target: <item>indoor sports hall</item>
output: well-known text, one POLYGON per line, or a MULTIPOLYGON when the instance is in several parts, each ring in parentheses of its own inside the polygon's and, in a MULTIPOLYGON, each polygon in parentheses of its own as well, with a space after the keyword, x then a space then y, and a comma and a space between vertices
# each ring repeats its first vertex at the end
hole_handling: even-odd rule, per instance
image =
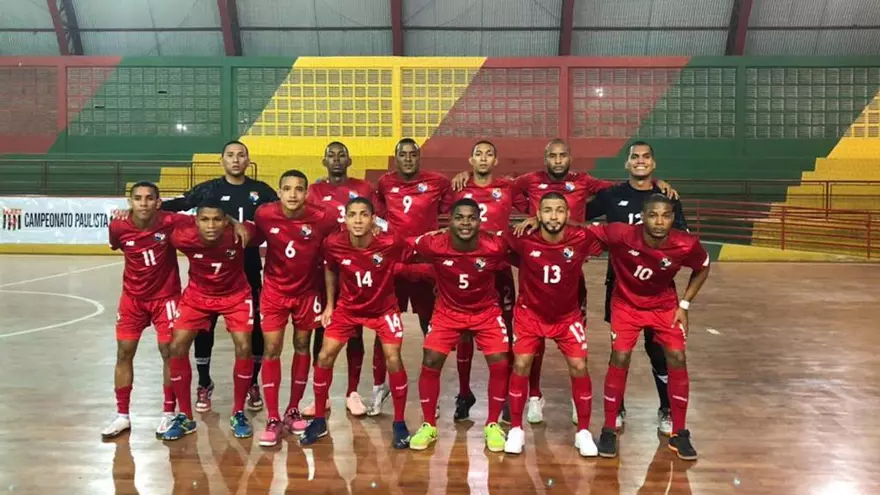
MULTIPOLYGON (((871 0, 208 0, 18 0, 3 8, 0 26, 0 495, 203 494, 738 494, 855 495, 880 493, 880 265, 880 12, 871 0), (598 455, 574 444, 579 429, 569 364, 549 337, 540 371, 543 412, 537 423, 527 402, 522 453, 490 448, 489 421, 511 440, 509 370, 500 399, 491 397, 494 375, 478 347, 473 356, 469 419, 458 420, 462 340, 442 366, 435 438, 424 451, 398 441, 392 396, 386 390, 379 414, 351 414, 349 343, 335 359, 323 435, 287 429, 292 385, 299 382, 302 410, 314 409, 318 352, 309 334, 307 378, 296 381, 293 326, 287 325, 282 341, 280 382, 267 379, 267 357, 253 363, 254 381, 244 396, 239 353, 221 315, 209 354, 213 392, 203 413, 199 342, 173 359, 167 381, 157 343, 178 350, 180 306, 167 307, 167 333, 155 330, 156 312, 139 338, 121 337, 125 298, 150 284, 130 279, 135 263, 156 267, 155 253, 116 233, 123 223, 171 253, 158 264, 178 264, 183 296, 202 254, 181 249, 174 231, 184 224, 203 245, 212 245, 204 210, 216 210, 222 240, 256 225, 250 247, 221 244, 228 259, 260 255, 260 266, 236 265, 236 275, 259 297, 252 275, 260 276, 265 297, 273 243, 260 227, 260 208, 313 208, 356 253, 358 239, 382 238, 379 226, 357 235, 350 200, 365 197, 398 240, 428 234, 464 243, 460 201, 473 200, 479 224, 495 211, 460 188, 485 188, 490 202, 512 201, 503 226, 536 217, 537 237, 548 239, 551 221, 540 210, 547 190, 565 196, 569 221, 601 227, 622 221, 641 241, 627 255, 645 260, 666 248, 653 229, 665 221, 606 191, 627 190, 655 208, 668 183, 682 222, 662 235, 699 240, 712 270, 697 297, 685 296, 694 265, 664 257, 658 270, 677 269, 674 315, 686 314, 687 388, 652 367, 655 356, 639 336, 625 379, 625 414, 608 387, 614 332, 605 320, 607 253, 585 263, 587 368, 592 390, 588 436, 599 445, 598 455), (124 346, 135 350, 131 383, 120 370, 124 346), (672 449, 689 437, 699 456, 672 449), (506 403, 498 422, 486 416, 497 401, 506 403), (270 393, 281 403, 282 419, 271 417, 270 393), (614 432, 613 456, 601 438, 614 432), (150 222, 174 217, 167 231, 150 222), (537 194, 520 186, 533 176, 537 194), (431 214, 400 223, 416 210, 431 214), (281 437, 265 441, 274 426, 281 437)), ((411 309, 401 311, 407 442, 425 429, 424 319, 411 309)), ((355 397, 367 410, 374 395, 374 329, 366 328, 355 397)), ((443 266, 439 257, 420 285, 398 286, 400 273, 392 274, 392 287, 428 287, 436 321, 443 266)), ((248 354, 259 357, 268 344, 250 338, 267 318, 248 298, 248 354)), ((316 239, 317 267, 325 258, 324 231, 315 222, 294 230, 306 241, 316 239)), ((292 279, 315 277, 325 303, 324 272, 296 272, 292 279)), ((518 267, 537 262, 542 252, 510 258, 518 267)), ((354 297, 375 289, 358 273, 354 297)), ((501 323, 513 347, 520 327, 501 323)), ((311 314, 318 327, 325 309, 316 300, 311 314)), ((327 269, 344 286, 346 267, 327 269)), ((344 287, 333 314, 350 302, 344 287)), ((632 280, 652 277, 640 264, 632 280)), ((143 281, 169 282, 146 270, 143 281)), ((492 310, 508 304, 502 291, 492 310)), ((304 426, 320 421, 302 413, 304 426)))

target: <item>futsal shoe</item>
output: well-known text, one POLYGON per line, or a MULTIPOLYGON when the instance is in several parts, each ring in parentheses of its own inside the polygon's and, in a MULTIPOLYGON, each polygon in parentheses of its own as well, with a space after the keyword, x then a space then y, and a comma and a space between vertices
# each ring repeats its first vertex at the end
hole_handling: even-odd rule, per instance
MULTIPOLYGON (((459 394, 456 398, 454 416, 454 421, 464 421, 469 419, 469 411, 476 401, 475 396, 471 394, 467 396, 463 396, 459 394)), ((438 416, 439 414, 439 405, 438 407, 438 416)))
POLYGON ((101 433, 102 437, 106 439, 113 438, 128 430, 130 430, 131 426, 130 418, 126 415, 117 415, 113 420, 101 433))
POLYGON ((355 390, 347 397, 346 402, 346 407, 350 413, 354 416, 361 416, 365 415, 367 411, 365 407, 359 394, 355 390))
POLYGON ((230 426, 235 438, 248 438, 253 436, 253 428, 243 411, 237 411, 230 419, 230 426))
POLYGON ((617 434, 615 430, 603 427, 602 430, 597 448, 598 455, 605 458, 615 458, 618 454, 618 449, 617 434))
POLYGON ((410 439, 410 444, 409 446, 411 450, 425 450, 433 443, 437 440, 437 428, 427 423, 423 423, 417 432, 410 439))
POLYGON ((522 428, 518 427, 514 427, 508 432, 506 441, 504 447, 504 452, 511 454, 521 454, 524 447, 524 432, 522 428))
POLYGON ((173 424, 175 419, 175 413, 163 413, 163 417, 156 431, 156 438, 161 439, 168 430, 173 424))
POLYGON ((292 433, 298 435, 302 434, 308 425, 308 421, 304 420, 298 409, 292 408, 285 413, 283 420, 283 425, 292 433))
POLYGON ((264 447, 271 447, 277 445, 281 439, 283 428, 281 421, 274 419, 270 419, 267 424, 265 431, 260 435, 259 444, 264 447))
POLYGON ((199 386, 197 389, 197 400, 195 406, 195 411, 201 413, 210 412, 212 407, 211 399, 214 389, 214 384, 212 380, 208 387, 199 386))
POLYGON ((511 424, 511 418, 510 413, 509 404, 506 400, 502 407, 502 409, 499 417, 498 422, 502 424, 511 424))
POLYGON ((666 436, 670 436, 672 432, 672 422, 669 408, 661 408, 657 410, 658 429, 660 433, 666 436))
MULTIPOLYGON (((304 417, 315 417, 315 405, 313 401, 312 403, 306 406, 301 412, 304 417)), ((325 410, 330 412, 331 406, 329 398, 326 403, 325 410)))
POLYGON ((668 445, 670 450, 676 453, 680 459, 690 461, 696 460, 698 457, 697 453, 690 441, 690 432, 686 429, 682 429, 670 436, 668 445))
POLYGON ((405 421, 395 421, 393 424, 393 448, 398 449, 407 449, 410 445, 410 434, 406 425, 405 421))
POLYGON ((387 383, 373 386, 373 394, 371 404, 366 414, 371 417, 380 415, 383 405, 390 396, 390 389, 387 383))
POLYGON ((310 445, 315 443, 322 437, 326 436, 328 432, 326 421, 324 418, 316 418, 309 423, 300 439, 300 445, 310 445))
MULTIPOLYGON (((615 423, 617 430, 621 429, 625 426, 626 414, 626 410, 621 407, 618 412, 615 423)), ((671 424, 670 429, 671 431, 671 424)))
POLYGON ((598 454, 598 449, 589 430, 584 429, 577 432, 575 439, 575 446, 579 451, 580 455, 584 457, 596 457, 598 454))
POLYGON ((186 435, 193 433, 197 430, 197 423, 183 414, 178 414, 175 418, 171 426, 162 437, 162 440, 169 441, 177 440, 186 435))
POLYGON ((545 404, 545 399, 542 397, 529 397, 527 411, 527 421, 531 424, 538 424, 543 422, 543 408, 545 404))
POLYGON ((489 451, 494 452, 502 452, 505 447, 506 439, 503 431, 497 423, 490 423, 484 427, 484 432, 486 440, 486 445, 489 451))
POLYGON ((261 390, 259 384, 253 384, 249 389, 247 395, 247 402, 246 400, 247 409, 255 412, 263 410, 263 401, 261 395, 261 390))

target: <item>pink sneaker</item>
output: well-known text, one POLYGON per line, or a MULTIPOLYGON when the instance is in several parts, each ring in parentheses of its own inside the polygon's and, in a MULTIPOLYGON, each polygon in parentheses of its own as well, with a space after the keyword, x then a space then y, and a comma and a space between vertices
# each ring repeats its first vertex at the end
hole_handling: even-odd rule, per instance
MULTIPOLYGON (((303 417, 315 417, 315 404, 316 403, 312 402, 301 411, 303 417)), ((326 411, 330 411, 331 407, 329 399, 328 398, 326 405, 326 411)))
POLYGON ((199 386, 197 389, 197 400, 195 406, 195 411, 198 412, 203 413, 211 411, 212 407, 211 399, 214 388, 214 383, 213 382, 207 387, 203 387, 199 386))
POLYGON ((308 423, 301 414, 298 409, 294 408, 285 413, 283 420, 284 425, 291 433, 299 435, 304 431, 308 425, 308 423))
POLYGON ((249 389, 247 395, 247 400, 246 404, 248 410, 253 411, 259 411, 263 409, 263 401, 261 395, 261 390, 259 384, 253 384, 249 389))
POLYGON ((271 447, 278 444, 282 435, 282 423, 276 419, 272 419, 267 423, 266 430, 260 435, 259 444, 264 447, 271 447))
POLYGON ((346 406, 348 410, 352 415, 357 416, 361 416, 365 415, 367 411, 360 396, 357 392, 353 392, 346 398, 346 406))

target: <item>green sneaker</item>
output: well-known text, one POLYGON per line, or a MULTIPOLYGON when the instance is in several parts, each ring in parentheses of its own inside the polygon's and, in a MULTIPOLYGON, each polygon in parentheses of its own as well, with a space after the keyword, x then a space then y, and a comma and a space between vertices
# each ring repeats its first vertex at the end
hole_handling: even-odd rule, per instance
POLYGON ((492 452, 503 452, 506 440, 504 432, 497 423, 493 422, 484 427, 484 432, 486 439, 486 447, 492 452))
MULTIPOLYGON (((426 450, 430 445, 436 441, 437 437, 437 428, 427 423, 423 423, 419 429, 410 439, 409 447, 413 450, 426 450)), ((503 440, 502 442, 502 448, 503 446, 503 440)))

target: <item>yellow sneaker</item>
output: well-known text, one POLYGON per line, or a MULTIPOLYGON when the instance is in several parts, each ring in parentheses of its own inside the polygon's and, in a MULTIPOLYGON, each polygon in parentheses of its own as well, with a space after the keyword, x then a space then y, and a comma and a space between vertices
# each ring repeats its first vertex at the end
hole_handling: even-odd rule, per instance
MULTIPOLYGON (((427 423, 423 423, 419 429, 410 439, 410 449, 415 450, 426 450, 430 445, 436 441, 437 437, 437 428, 427 423)), ((502 446, 503 448, 503 441, 502 446)))
POLYGON ((493 422, 484 427, 484 432, 486 439, 486 447, 492 452, 501 452, 504 450, 506 439, 504 432, 497 423, 493 422))

